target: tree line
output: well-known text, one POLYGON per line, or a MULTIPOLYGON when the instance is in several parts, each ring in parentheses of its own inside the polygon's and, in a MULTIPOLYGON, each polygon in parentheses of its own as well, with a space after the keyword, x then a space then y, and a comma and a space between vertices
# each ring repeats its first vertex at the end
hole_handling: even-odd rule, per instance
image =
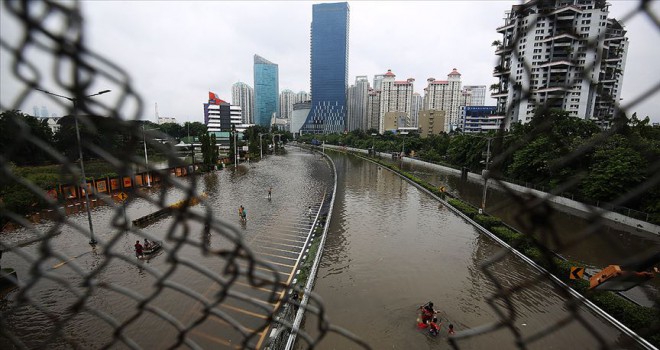
POLYGON ((622 115, 613 120, 609 129, 605 131, 592 121, 569 116, 567 112, 559 110, 550 110, 538 113, 528 124, 513 124, 510 130, 478 134, 468 134, 459 132, 447 133, 421 138, 418 134, 396 135, 390 131, 378 136, 376 130, 363 131, 358 130, 342 134, 318 135, 304 135, 302 140, 310 142, 313 138, 332 144, 368 149, 373 147, 380 152, 401 152, 431 162, 440 163, 454 167, 466 167, 472 172, 480 173, 485 167, 485 155, 490 141, 491 157, 489 167, 492 175, 538 188, 555 189, 566 186, 562 194, 589 203, 606 202, 648 213, 650 221, 660 223, 660 186, 656 178, 660 168, 660 127, 651 125, 649 118, 639 119, 635 113, 629 118, 622 115), (629 193, 638 193, 633 196, 625 196, 629 193))

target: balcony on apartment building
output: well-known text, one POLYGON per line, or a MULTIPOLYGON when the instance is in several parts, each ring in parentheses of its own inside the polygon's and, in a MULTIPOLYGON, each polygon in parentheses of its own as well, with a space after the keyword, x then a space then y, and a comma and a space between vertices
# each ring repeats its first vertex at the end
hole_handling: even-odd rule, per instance
POLYGON ((511 52, 513 48, 510 46, 505 46, 501 45, 499 46, 498 46, 495 52, 496 55, 500 55, 511 52))
POLYGON ((496 91, 493 91, 491 94, 491 96, 492 98, 505 97, 508 95, 508 90, 500 90, 496 91))
POLYGON ((509 75, 510 73, 510 67, 508 67, 496 66, 493 71, 493 76, 496 77, 500 76, 509 75))
POLYGON ((545 42, 554 41, 555 45, 560 42, 568 42, 570 43, 575 40, 579 40, 579 37, 576 35, 570 30, 564 30, 556 30, 555 33, 552 33, 541 40, 541 42, 545 42))

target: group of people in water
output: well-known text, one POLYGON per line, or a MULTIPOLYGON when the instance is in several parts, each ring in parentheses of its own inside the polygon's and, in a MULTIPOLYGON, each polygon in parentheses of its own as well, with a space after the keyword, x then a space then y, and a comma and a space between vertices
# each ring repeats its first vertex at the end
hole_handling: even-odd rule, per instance
POLYGON ((144 244, 141 244, 139 240, 137 240, 134 246, 135 248, 136 257, 143 257, 144 255, 144 250, 149 250, 158 245, 154 242, 150 242, 146 237, 144 240, 144 244))
POLYGON ((246 222, 247 218, 247 213, 245 208, 241 205, 238 210, 239 218, 242 222, 246 222))
MULTIPOLYGON (((420 318, 418 318, 418 322, 417 327, 420 329, 428 329, 429 334, 433 336, 437 336, 439 334, 442 324, 441 320, 435 315, 440 312, 434 309, 434 305, 432 302, 428 302, 428 303, 419 307, 418 309, 420 312, 420 318)), ((452 335, 455 333, 453 324, 448 324, 448 335, 452 335)))

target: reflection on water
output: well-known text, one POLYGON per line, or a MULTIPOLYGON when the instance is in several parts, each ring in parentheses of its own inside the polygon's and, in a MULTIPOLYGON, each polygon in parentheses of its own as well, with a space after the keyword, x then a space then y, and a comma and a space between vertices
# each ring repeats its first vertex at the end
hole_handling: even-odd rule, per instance
MULTIPOLYGON (((604 220, 595 223, 585 219, 586 215, 575 210, 557 205, 553 205, 554 209, 540 217, 548 223, 544 232, 538 231, 538 225, 532 226, 529 221, 530 209, 521 206, 518 193, 511 195, 490 185, 487 196, 487 211, 493 215, 502 218, 504 222, 523 232, 533 233, 543 242, 568 259, 581 262, 591 270, 597 271, 611 264, 623 264, 636 254, 660 250, 660 236, 643 232, 604 220)), ((476 206, 481 206, 483 184, 469 181, 465 182, 461 181, 459 176, 405 163, 403 168, 432 184, 446 186, 450 192, 454 193, 460 198, 476 206)), ((647 306, 653 306, 660 296, 660 279, 655 279, 648 282, 641 288, 636 288, 624 294, 647 306)))
MULTIPOLYGON (((331 321, 362 337, 375 349, 392 349, 446 348, 445 337, 448 323, 454 324, 458 332, 499 321, 499 312, 511 316, 511 329, 505 329, 462 342, 461 346, 469 348, 511 348, 515 346, 514 330, 527 337, 571 315, 561 293, 518 259, 508 254, 484 268, 483 264, 502 249, 450 211, 391 172, 376 165, 350 156, 332 154, 339 176, 338 191, 332 220, 315 290, 323 299, 331 321), (430 300, 434 302, 444 324, 440 339, 429 338, 415 328, 416 307, 430 300), (507 300, 495 296, 499 290, 489 275, 507 288, 532 280, 532 284, 510 295, 512 310, 506 310, 507 300)), ((544 337, 533 344, 539 348, 599 348, 599 342, 581 326, 574 322, 560 329, 557 335, 544 337)), ((609 343, 616 342, 619 332, 584 311, 579 311, 609 343)), ((321 344, 322 349, 356 348, 338 336, 328 335, 321 344)), ((308 317, 304 330, 315 334, 318 323, 317 319, 308 317)))

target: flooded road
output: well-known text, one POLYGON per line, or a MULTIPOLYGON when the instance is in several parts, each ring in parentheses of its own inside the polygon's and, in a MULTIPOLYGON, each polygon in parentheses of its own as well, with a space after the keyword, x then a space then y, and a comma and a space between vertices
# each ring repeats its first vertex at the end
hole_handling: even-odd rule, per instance
MULTIPOLYGON (((335 209, 315 289, 324 300, 331 323, 344 327, 368 342, 375 349, 441 349, 449 347, 446 341, 448 323, 452 323, 458 333, 501 320, 500 312, 511 321, 511 329, 505 328, 460 342, 461 349, 515 348, 514 329, 524 340, 566 319, 574 319, 550 334, 529 342, 529 348, 548 349, 563 349, 568 348, 591 349, 600 348, 599 339, 618 347, 627 348, 625 336, 581 307, 574 311, 592 327, 593 333, 577 321, 567 305, 563 293, 512 254, 485 267, 481 265, 500 251, 500 247, 439 203, 386 169, 358 158, 332 152, 339 178, 335 209), (434 301, 443 323, 440 339, 430 337, 415 327, 416 308, 429 301, 434 301), (500 290, 484 269, 504 288, 526 282, 535 281, 511 295, 512 310, 506 309, 504 300, 493 296, 500 290)), ((321 349, 350 349, 356 346, 334 334, 326 337, 321 344, 321 349)), ((314 333, 318 323, 316 319, 307 318, 304 330, 314 333)))
MULTIPOLYGON (((52 236, 45 244, 33 243, 3 256, 2 265, 14 267, 20 276, 40 275, 24 290, 30 304, 12 309, 12 301, 19 297, 19 291, 10 292, 9 300, 0 303, 4 325, 29 348, 127 348, 134 343, 143 348, 168 348, 177 343, 179 333, 203 348, 233 348, 244 343, 251 347, 260 347, 268 322, 266 316, 275 309, 294 271, 308 225, 307 207, 316 208, 333 179, 327 163, 316 155, 290 147, 286 155, 269 157, 261 162, 241 166, 237 172, 225 170, 203 176, 179 179, 183 183, 209 195, 207 203, 193 208, 193 214, 209 214, 228 223, 220 227, 209 227, 193 217, 167 218, 143 229, 150 238, 164 241, 164 252, 149 260, 137 262, 132 249, 138 234, 120 231, 123 209, 101 206, 93 210, 95 232, 102 245, 91 251, 88 238, 74 228, 87 228, 86 213, 69 216, 69 225, 39 224, 36 229, 52 236), (263 279, 281 281, 256 287, 245 276, 234 273, 249 268, 250 255, 270 262, 252 267, 263 279), (247 208, 248 222, 242 226, 236 216, 239 204, 247 208), (237 239, 248 245, 236 252, 237 239), (266 199, 269 187, 273 187, 272 201, 266 199)), ((562 293, 517 258, 509 255, 484 267, 484 263, 501 251, 500 247, 443 206, 391 172, 356 157, 332 153, 339 177, 337 198, 315 290, 322 297, 330 322, 345 328, 367 341, 375 349, 446 349, 447 324, 452 322, 459 333, 508 318, 511 326, 460 342, 462 348, 514 348, 514 330, 525 339, 565 320, 572 320, 551 333, 528 343, 530 349, 599 348, 599 340, 623 348, 632 348, 621 333, 580 307, 575 311, 591 330, 575 320, 562 293), (415 328, 416 308, 427 301, 435 302, 443 324, 440 338, 431 338, 415 328), (534 282, 511 294, 509 310, 506 300, 493 296, 503 288, 530 281, 534 282)), ((158 204, 132 196, 126 207, 130 221, 160 208, 158 204)), ((185 197, 185 187, 149 189, 152 198, 162 198, 166 206, 185 197)), ((325 349, 355 349, 356 345, 330 332, 318 347, 325 349)), ((28 229, 1 235, 2 242, 17 243, 33 238, 28 229)), ((317 321, 311 316, 306 321, 305 330, 313 334, 317 321)), ((0 348, 11 348, 10 341, 0 336, 0 348)), ((191 348, 185 342, 176 348, 191 348)))
MULTIPOLYGON (((552 225, 552 232, 562 244, 561 248, 552 247, 553 251, 558 252, 567 259, 584 264, 588 271, 594 273, 610 265, 623 265, 636 255, 660 250, 660 236, 607 220, 592 224, 585 218, 586 214, 574 209, 554 204, 549 221, 552 225), (592 234, 584 236, 588 232, 592 234)), ((463 200, 477 207, 481 205, 483 190, 483 182, 463 181, 456 175, 410 164, 404 163, 403 168, 430 183, 438 186, 442 185, 463 200)), ((486 204, 486 211, 522 232, 527 231, 519 213, 525 208, 520 208, 510 195, 492 185, 494 181, 490 181, 486 204)), ((656 278, 646 283, 642 288, 635 288, 623 293, 642 305, 652 307, 660 300, 660 279, 656 278)), ((401 166, 401 161, 395 163, 401 166)))
MULTIPOLYGON (((148 190, 150 201, 132 194, 125 210, 130 221, 161 208, 153 199, 162 199, 163 205, 169 205, 186 197, 186 190, 191 187, 208 194, 206 203, 192 208, 192 214, 209 215, 227 224, 208 227, 199 219, 171 216, 145 228, 143 232, 152 240, 162 240, 165 248, 148 261, 135 259, 133 244, 144 238, 132 232, 123 232, 119 227, 123 219, 122 207, 99 206, 93 209, 92 214, 97 240, 101 243, 93 251, 88 244, 89 238, 74 228, 87 229, 87 214, 83 212, 67 217, 69 224, 44 223, 34 227, 38 232, 54 234, 46 243, 32 243, 15 252, 6 252, 2 259, 2 267, 14 267, 22 281, 31 283, 22 290, 14 290, 0 306, 5 327, 29 348, 126 348, 132 343, 144 348, 162 349, 176 345, 180 332, 203 348, 232 348, 241 344, 256 347, 263 342, 269 314, 278 307, 286 285, 292 277, 311 224, 307 208, 317 210, 325 192, 334 183, 328 162, 308 152, 291 149, 285 156, 269 156, 261 162, 241 165, 236 173, 229 169, 196 177, 178 178, 182 187, 154 188, 148 190), (237 209, 241 205, 247 209, 247 222, 242 225, 238 219, 237 209), (246 277, 248 271, 268 282, 258 286, 246 277), (23 294, 30 301, 16 309, 11 302, 23 294), (268 263, 251 265, 255 258, 268 263), (272 199, 268 201, 267 192, 272 186, 272 199)), ((0 235, 3 243, 14 244, 34 238, 30 231, 24 229, 0 235)), ((10 340, 0 336, 0 349, 12 349, 10 340)), ((188 348, 184 343, 177 347, 188 348)))

